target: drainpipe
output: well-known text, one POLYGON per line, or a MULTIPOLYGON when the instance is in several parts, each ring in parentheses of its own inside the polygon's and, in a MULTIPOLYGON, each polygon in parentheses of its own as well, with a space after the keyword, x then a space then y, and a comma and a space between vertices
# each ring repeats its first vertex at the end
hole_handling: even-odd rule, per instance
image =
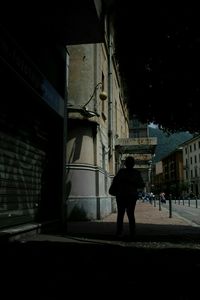
MULTIPOLYGON (((94 86, 96 87, 98 83, 97 74, 98 58, 98 53, 97 49, 98 45, 96 44, 95 43, 93 47, 94 51, 94 86)), ((97 104, 97 89, 95 88, 94 102, 94 110, 97 114, 98 109, 97 104)))
POLYGON ((112 44, 110 28, 110 19, 108 15, 107 29, 108 35, 108 122, 109 122, 108 126, 109 148, 109 154, 110 158, 112 157, 113 153, 113 104, 112 99, 113 101, 112 87, 113 89, 112 82, 112 44))
POLYGON ((66 232, 68 231, 67 216, 68 212, 67 211, 67 203, 66 184, 66 161, 67 141, 67 131, 68 113, 67 109, 68 99, 68 79, 69 59, 69 54, 66 48, 65 49, 66 60, 65 77, 65 86, 64 105, 64 111, 63 130, 63 153, 62 164, 63 162, 62 171, 62 197, 61 212, 62 226, 64 231, 66 232))

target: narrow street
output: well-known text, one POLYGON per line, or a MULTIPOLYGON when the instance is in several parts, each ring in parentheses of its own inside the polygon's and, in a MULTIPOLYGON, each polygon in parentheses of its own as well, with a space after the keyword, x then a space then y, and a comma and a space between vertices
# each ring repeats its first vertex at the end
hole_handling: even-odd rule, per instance
MULTIPOLYGON (((200 226, 200 200, 197 200, 197 203, 195 199, 193 200, 172 200, 172 215, 173 217, 173 213, 179 214, 179 215, 188 220, 192 222, 198 226, 200 226)), ((167 209, 169 209, 169 206, 168 201, 166 204, 163 204, 161 205, 167 209)))

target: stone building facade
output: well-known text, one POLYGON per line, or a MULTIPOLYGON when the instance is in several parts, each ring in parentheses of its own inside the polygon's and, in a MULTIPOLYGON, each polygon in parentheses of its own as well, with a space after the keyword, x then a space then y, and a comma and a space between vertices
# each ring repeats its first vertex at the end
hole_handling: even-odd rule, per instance
POLYGON ((112 177, 115 173, 115 164, 116 160, 115 151, 115 145, 116 137, 128 138, 129 134, 128 123, 128 113, 127 104, 123 92, 123 87, 114 54, 115 53, 114 36, 112 29, 112 24, 107 21, 105 35, 105 43, 74 45, 67 48, 69 55, 68 107, 68 119, 67 164, 67 213, 69 219, 100 219, 113 212, 114 207, 114 203, 108 192, 112 177))

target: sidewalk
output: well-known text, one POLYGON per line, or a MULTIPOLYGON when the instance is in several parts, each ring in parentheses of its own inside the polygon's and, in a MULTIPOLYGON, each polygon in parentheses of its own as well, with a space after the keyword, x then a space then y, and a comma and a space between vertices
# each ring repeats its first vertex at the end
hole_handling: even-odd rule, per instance
POLYGON ((93 221, 75 222, 69 221, 67 227, 67 231, 61 234, 54 235, 48 234, 40 234, 30 238, 32 239, 37 240, 61 241, 66 242, 85 243, 87 242, 92 243, 99 243, 137 247, 151 247, 155 248, 178 247, 185 247, 200 248, 200 228, 188 220, 175 213, 174 212, 172 218, 169 217, 169 210, 163 207, 160 211, 158 206, 154 207, 154 205, 147 202, 138 201, 136 207, 135 213, 136 223, 136 237, 132 242, 129 238, 129 232, 128 219, 126 214, 124 220, 124 235, 120 240, 115 237, 117 213, 113 213, 102 220, 93 221))

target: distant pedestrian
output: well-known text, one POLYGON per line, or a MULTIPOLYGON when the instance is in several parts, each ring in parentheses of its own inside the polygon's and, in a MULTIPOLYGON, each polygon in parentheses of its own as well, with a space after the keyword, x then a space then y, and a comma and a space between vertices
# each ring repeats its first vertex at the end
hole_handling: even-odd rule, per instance
POLYGON ((166 203, 165 193, 163 192, 161 192, 160 195, 160 199, 161 203, 166 203))
POLYGON ((134 157, 128 156, 125 161, 125 168, 121 168, 118 172, 114 178, 109 191, 110 194, 116 196, 117 208, 117 236, 122 236, 123 232, 123 223, 125 212, 127 213, 129 224, 130 235, 133 236, 135 235, 135 208, 138 196, 139 189, 143 189, 145 186, 143 179, 140 172, 133 168, 135 164, 134 157))
POLYGON ((149 195, 149 201, 151 205, 153 201, 155 196, 154 195, 151 191, 149 195))

